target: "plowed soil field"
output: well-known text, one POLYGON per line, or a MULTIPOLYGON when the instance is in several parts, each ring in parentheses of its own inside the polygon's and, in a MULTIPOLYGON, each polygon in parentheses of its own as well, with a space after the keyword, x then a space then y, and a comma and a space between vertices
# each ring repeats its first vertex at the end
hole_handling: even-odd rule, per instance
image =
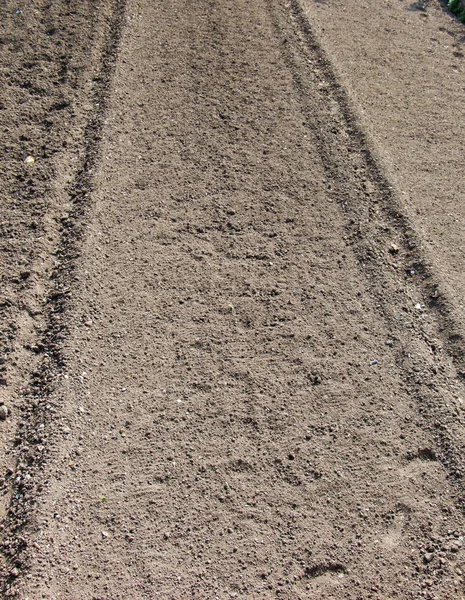
POLYGON ((25 600, 279 599, 464 599, 465 515, 465 319, 463 154, 464 26, 436 0, 416 2, 273 0, 98 0, 79 2, 33 0, 21 7, 8 0, 0 6, 1 131, 0 286, 0 581, 3 597, 25 600))

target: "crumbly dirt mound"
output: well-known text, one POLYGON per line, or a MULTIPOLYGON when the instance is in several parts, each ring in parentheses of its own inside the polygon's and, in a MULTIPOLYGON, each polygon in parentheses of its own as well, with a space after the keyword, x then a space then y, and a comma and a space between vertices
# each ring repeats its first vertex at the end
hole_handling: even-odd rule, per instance
MULTIPOLYGON (((127 3, 116 65, 102 106, 80 140, 82 173, 75 176, 62 235, 56 235, 56 263, 38 344, 39 364, 24 395, 15 448, 16 462, 4 487, 10 504, 3 522, 3 591, 6 597, 80 600, 178 598, 380 598, 464 598, 461 566, 465 525, 462 485, 465 449, 460 323, 403 205, 372 152, 365 133, 299 2, 179 0, 132 0, 127 3)), ((119 35, 118 6, 107 4, 108 23, 99 57, 111 62, 119 35)), ((109 81, 110 69, 103 67, 103 82, 109 81)))

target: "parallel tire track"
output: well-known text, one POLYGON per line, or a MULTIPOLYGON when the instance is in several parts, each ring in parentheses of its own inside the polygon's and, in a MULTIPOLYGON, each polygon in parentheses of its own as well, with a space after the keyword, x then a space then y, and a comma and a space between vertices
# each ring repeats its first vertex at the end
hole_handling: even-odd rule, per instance
POLYGON ((133 0, 127 4, 118 60, 112 72, 124 7, 119 4, 106 52, 99 94, 111 93, 86 135, 86 160, 72 193, 74 207, 62 243, 44 345, 51 358, 31 384, 30 407, 25 409, 14 500, 6 521, 4 593, 20 597, 109 598, 316 597, 320 598, 417 597, 426 584, 442 597, 461 597, 453 575, 464 523, 458 484, 463 474, 463 417, 455 402, 463 387, 456 370, 462 370, 461 340, 421 246, 379 168, 346 98, 296 1, 262 0, 250 3, 133 0))

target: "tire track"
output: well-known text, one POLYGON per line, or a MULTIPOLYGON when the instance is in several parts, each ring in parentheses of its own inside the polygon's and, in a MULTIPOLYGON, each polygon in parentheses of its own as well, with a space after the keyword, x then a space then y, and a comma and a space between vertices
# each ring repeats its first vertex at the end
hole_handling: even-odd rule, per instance
POLYGON ((66 313, 67 335, 57 338, 58 364, 39 388, 44 397, 36 412, 53 451, 41 471, 25 465, 21 489, 37 504, 20 516, 21 560, 29 559, 27 574, 8 581, 4 592, 21 597, 84 598, 341 597, 418 597, 425 585, 440 597, 459 596, 463 592, 453 577, 464 519, 457 507, 458 496, 437 456, 443 458, 427 425, 433 412, 457 448, 464 440, 450 406, 459 390, 453 366, 437 338, 437 322, 428 311, 414 308, 423 301, 418 277, 398 275, 419 256, 401 214, 386 220, 380 206, 388 207, 393 199, 350 118, 319 47, 308 43, 308 30, 295 26, 298 5, 275 2, 238 3, 176 0, 161 3, 128 1, 120 52, 112 84, 92 192, 77 213, 69 259, 57 280, 69 286, 65 267, 72 265, 73 304, 66 313))
MULTIPOLYGON (((50 278, 53 282, 49 287, 42 282, 43 290, 50 288, 41 315, 43 322, 38 331, 42 333, 34 340, 33 351, 39 356, 37 361, 28 361, 28 366, 21 364, 18 369, 28 383, 21 391, 20 416, 10 457, 14 459, 6 473, 3 492, 9 500, 2 518, 1 565, 1 580, 3 593, 10 597, 13 593, 11 585, 27 565, 29 548, 22 532, 29 522, 35 503, 35 496, 42 488, 43 465, 53 457, 55 440, 45 430, 45 425, 57 416, 47 399, 56 387, 57 379, 64 366, 61 350, 63 342, 67 335, 66 314, 72 305, 75 261, 80 252, 82 237, 86 229, 87 214, 92 186, 92 176, 98 154, 101 126, 105 113, 106 90, 113 72, 124 7, 123 0, 98 7, 102 14, 96 19, 100 24, 102 39, 94 39, 92 89, 85 97, 86 102, 98 107, 97 111, 89 116, 82 138, 82 154, 79 168, 75 166, 74 181, 68 185, 67 208, 66 216, 61 219, 61 226, 52 255, 54 265, 50 278)), ((17 335, 17 345, 23 338, 30 339, 31 334, 26 335, 17 335)), ((78 113, 81 108, 77 100, 75 109, 78 113)), ((66 178, 61 170, 57 177, 66 178)), ((49 232, 50 241, 53 235, 49 232)))
MULTIPOLYGON (((432 379, 419 378, 411 368, 419 369, 408 360, 408 349, 401 345, 396 363, 405 371, 405 382, 421 408, 423 427, 431 431, 442 449, 440 456, 445 466, 458 480, 460 490, 464 467, 462 459, 464 455, 463 417, 458 399, 463 396, 464 361, 463 330, 449 287, 436 273, 434 263, 425 254, 422 242, 404 212, 396 193, 379 167, 375 152, 366 137, 344 89, 339 83, 302 10, 299 0, 289 0, 288 5, 294 30, 282 5, 275 6, 270 1, 269 6, 278 36, 287 36, 284 46, 287 65, 293 74, 296 90, 306 111, 308 128, 314 133, 331 188, 330 194, 343 210, 348 238, 385 318, 394 337, 400 341, 406 324, 425 347, 425 351, 439 356, 443 365, 432 372, 432 379), (421 304, 429 313, 425 320, 416 319, 416 304, 421 304), (437 376, 437 370, 448 375, 442 382, 437 376), (448 367, 449 357, 453 360, 453 371, 448 367), (294 33, 294 43, 288 43, 294 33)), ((464 507, 464 500, 460 497, 459 504, 464 507)))

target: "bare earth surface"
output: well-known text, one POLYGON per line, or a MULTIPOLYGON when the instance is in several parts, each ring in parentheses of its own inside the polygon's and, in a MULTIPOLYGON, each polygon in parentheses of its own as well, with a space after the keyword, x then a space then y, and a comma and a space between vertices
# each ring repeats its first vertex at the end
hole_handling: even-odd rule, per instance
POLYGON ((2 329, 2 397, 9 415, 2 423, 1 583, 4 596, 25 599, 101 600, 271 598, 296 599, 465 599, 463 574, 465 522, 465 412, 463 320, 463 175, 459 167, 462 150, 463 27, 432 1, 415 11, 406 3, 352 2, 300 3, 296 0, 129 0, 125 3, 100 0, 70 9, 68 2, 34 3, 23 14, 4 2, 1 68, 11 85, 2 98, 2 147, 9 150, 2 171, 2 329), (422 49, 431 35, 439 40, 431 62, 422 49), (395 36, 394 52, 378 28, 395 36), (67 97, 53 115, 54 95, 67 97))
POLYGON ((374 144, 377 157, 398 193, 403 209, 421 236, 421 241, 430 255, 435 257, 435 267, 454 302, 455 318, 465 322, 465 237, 464 232, 465 214, 463 165, 465 140, 465 125, 463 101, 465 89, 465 26, 448 13, 443 4, 433 0, 384 2, 376 0, 345 1, 327 0, 320 2, 302 0, 302 7, 350 95, 365 130, 374 144))

